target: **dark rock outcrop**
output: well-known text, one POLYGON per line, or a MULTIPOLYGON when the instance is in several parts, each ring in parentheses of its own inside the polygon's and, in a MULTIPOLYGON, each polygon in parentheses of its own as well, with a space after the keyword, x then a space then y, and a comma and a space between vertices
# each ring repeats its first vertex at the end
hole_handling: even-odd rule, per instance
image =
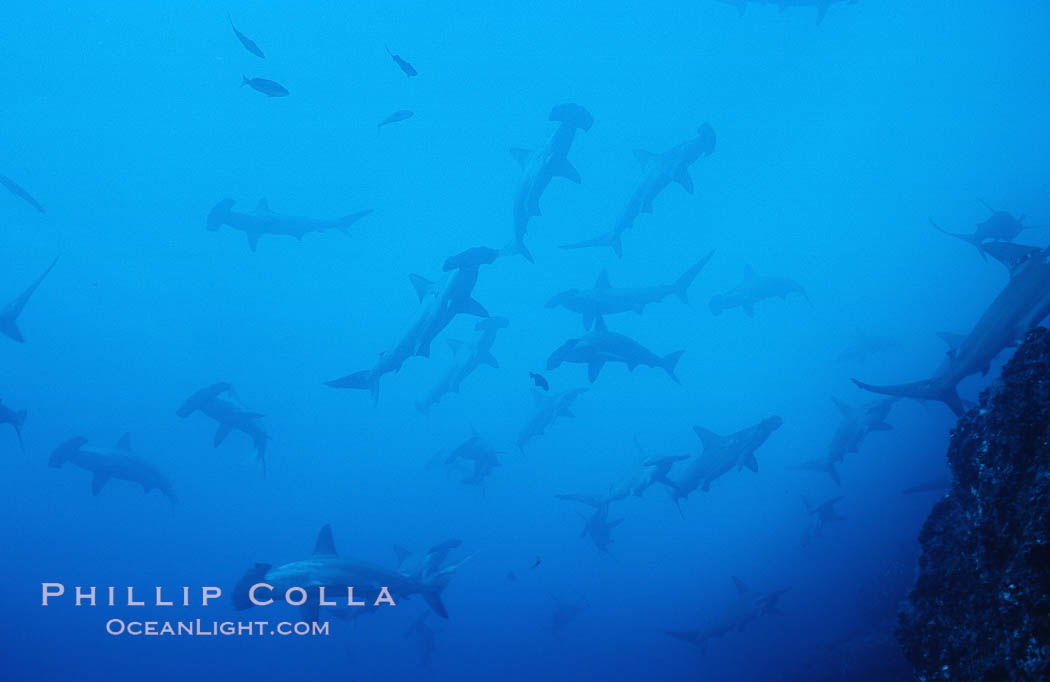
POLYGON ((957 680, 963 682, 991 682, 1050 680, 1050 331, 1039 327, 1028 333, 1024 342, 1004 368, 1001 379, 981 395, 980 406, 961 418, 953 433, 948 456, 953 475, 952 489, 933 509, 919 536, 923 549, 918 580, 899 616, 897 638, 920 680, 957 680))

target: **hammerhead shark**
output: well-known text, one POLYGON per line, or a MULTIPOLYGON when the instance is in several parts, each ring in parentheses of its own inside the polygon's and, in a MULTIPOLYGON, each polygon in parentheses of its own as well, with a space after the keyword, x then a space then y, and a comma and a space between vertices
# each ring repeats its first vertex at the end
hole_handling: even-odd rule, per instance
POLYGON ((834 506, 838 502, 842 500, 844 496, 838 496, 828 500, 814 507, 804 495, 802 499, 809 515, 813 517, 813 521, 804 533, 802 539, 803 545, 807 544, 812 538, 820 536, 825 526, 829 523, 843 521, 848 518, 838 513, 834 506))
POLYGON ((561 500, 582 502, 592 507, 593 511, 590 516, 583 517, 585 523, 580 533, 580 537, 589 537, 599 552, 607 555, 609 546, 613 543, 611 535, 612 529, 621 524, 623 519, 610 521, 608 517, 611 502, 616 500, 609 498, 600 500, 581 495, 557 495, 556 497, 561 500))
POLYGON ((928 379, 911 383, 894 385, 874 385, 853 380, 860 388, 880 394, 944 402, 957 416, 964 414, 964 405, 957 392, 957 384, 968 376, 978 373, 987 374, 993 359, 1006 348, 1019 342, 1027 331, 1050 315, 1050 249, 1041 249, 1004 242, 992 242, 985 246, 986 251, 1010 270, 1010 281, 988 307, 967 336, 959 338, 948 335, 941 336, 954 345, 948 353, 948 361, 936 375, 928 379))
POLYGON ((587 392, 588 388, 573 388, 554 393, 548 393, 533 389, 532 394, 534 402, 534 409, 517 436, 516 443, 519 449, 523 449, 524 445, 534 438, 544 433, 547 428, 559 417, 571 418, 575 416, 571 409, 571 405, 579 395, 587 392))
POLYGON ((264 415, 246 409, 240 402, 230 384, 226 382, 219 382, 201 389, 192 395, 177 409, 176 414, 180 417, 185 418, 198 411, 209 417, 217 422, 217 428, 212 445, 217 448, 233 430, 240 431, 251 439, 256 451, 257 459, 265 471, 265 454, 267 441, 271 438, 256 421, 264 415))
POLYGON ((470 264, 451 271, 442 286, 413 273, 410 278, 420 303, 417 314, 392 348, 382 354, 371 369, 359 371, 325 383, 330 387, 369 390, 374 400, 378 402, 380 378, 385 374, 398 371, 408 358, 415 356, 429 357, 431 342, 451 321, 456 315, 462 313, 487 318, 489 314, 479 302, 471 296, 478 277, 479 265, 470 264))
POLYGON ((18 318, 30 298, 59 260, 55 258, 45 271, 18 296, 0 310, 0 333, 17 342, 24 342, 25 340, 17 325, 18 318))
POLYGON ((688 302, 688 290, 698 274, 710 259, 714 252, 712 251, 688 269, 672 283, 647 287, 621 288, 611 287, 607 270, 602 270, 593 288, 582 290, 574 288, 560 293, 551 298, 546 304, 547 308, 563 307, 582 316, 585 329, 590 329, 598 317, 624 312, 631 311, 641 314, 647 305, 663 301, 669 295, 674 294, 684 303, 688 302))
POLYGON ((21 449, 24 451, 24 445, 22 437, 22 427, 27 417, 27 410, 24 409, 16 411, 3 404, 0 399, 0 424, 10 424, 15 432, 17 438, 21 449))
POLYGON ((699 487, 704 491, 708 490, 712 482, 734 469, 740 470, 745 467, 754 472, 758 472, 758 464, 755 455, 756 450, 763 445, 770 435, 782 425, 782 419, 778 416, 771 416, 756 424, 728 436, 722 436, 700 426, 694 426, 694 430, 702 442, 703 450, 689 465, 670 490, 671 495, 676 505, 699 487))
POLYGON ((749 318, 754 316, 754 305, 759 301, 774 297, 785 299, 790 293, 799 293, 808 301, 808 297, 804 289, 796 281, 783 277, 760 277, 756 275, 750 266, 746 266, 743 280, 739 285, 725 293, 712 297, 709 304, 709 308, 713 314, 718 315, 726 309, 737 307, 742 308, 749 318))
POLYGON ((578 338, 569 339, 551 354, 547 362, 547 370, 553 370, 565 362, 584 364, 588 365, 588 379, 593 383, 597 378, 604 364, 608 362, 618 362, 627 365, 629 372, 639 365, 662 368, 676 383, 680 383, 675 373, 675 368, 684 350, 675 351, 665 356, 659 356, 627 336, 609 331, 602 317, 596 317, 593 330, 578 338))
POLYGON ((355 212, 334 220, 326 220, 276 214, 270 209, 266 199, 261 199, 253 213, 241 213, 231 210, 236 201, 230 198, 225 198, 213 207, 207 219, 207 230, 218 231, 222 225, 227 225, 246 234, 251 251, 256 251, 259 238, 264 235, 280 235, 291 236, 301 240, 305 234, 336 229, 349 234, 348 228, 362 218, 371 213, 371 209, 355 212))
POLYGON ((568 625, 574 621, 580 614, 588 609, 590 605, 584 598, 574 602, 564 600, 551 593, 550 595, 555 604, 555 608, 552 614, 550 627, 549 628, 553 634, 557 634, 568 625))
POLYGON ((115 478, 140 484, 147 494, 156 488, 175 505, 178 500, 167 477, 150 464, 133 453, 129 434, 125 433, 113 447, 90 446, 84 437, 75 437, 60 444, 52 453, 49 460, 50 467, 61 468, 67 461, 92 473, 92 495, 98 495, 109 480, 115 478))
POLYGON ((445 564, 448 552, 461 544, 458 540, 447 541, 432 548, 410 569, 406 565, 394 570, 366 562, 339 556, 336 550, 330 525, 325 524, 319 532, 313 553, 310 557, 278 566, 258 562, 242 576, 235 586, 233 600, 235 610, 246 610, 255 605, 251 598, 251 587, 264 582, 273 589, 266 590, 266 597, 281 601, 289 588, 300 587, 307 591, 307 600, 300 606, 303 622, 317 622, 321 605, 321 588, 325 590, 325 599, 344 603, 350 586, 354 589, 354 597, 367 602, 379 599, 385 589, 396 605, 398 601, 419 594, 435 614, 448 619, 448 614, 440 595, 458 568, 471 557, 452 564, 445 564))
POLYGON ((736 597, 733 603, 710 622, 706 628, 691 630, 667 631, 668 635, 705 650, 709 641, 736 631, 741 631, 749 624, 762 616, 781 613, 777 608, 779 598, 792 588, 784 588, 768 593, 760 593, 751 589, 734 575, 733 580, 736 590, 736 597))
POLYGON ((856 453, 869 433, 876 431, 890 431, 893 427, 885 421, 898 398, 894 397, 877 400, 859 407, 850 406, 833 396, 833 401, 841 414, 841 419, 824 457, 791 467, 796 470, 820 471, 828 474, 836 484, 840 484, 840 479, 835 466, 843 461, 846 454, 856 453))
POLYGON ((1005 211, 994 209, 986 203, 981 201, 991 214, 989 218, 977 225, 975 231, 969 234, 956 233, 945 230, 930 218, 930 224, 936 229, 942 233, 973 245, 981 256, 986 260, 987 254, 984 247, 987 241, 1000 241, 1011 242, 1025 230, 1030 228, 1024 225, 1025 216, 1016 217, 1005 211))
POLYGON ((622 257, 622 234, 632 227, 639 213, 651 213, 653 201, 671 182, 676 182, 691 194, 694 187, 689 172, 690 166, 702 156, 709 156, 715 149, 716 136, 712 127, 706 123, 698 128, 696 136, 660 154, 637 149, 633 152, 645 172, 643 179, 621 212, 611 231, 597 237, 576 243, 565 245, 561 248, 570 249, 604 246, 611 247, 618 257, 622 257))
POLYGON ((497 468, 501 466, 499 455, 503 453, 495 448, 472 428, 472 433, 470 437, 451 451, 444 459, 444 464, 451 467, 461 461, 468 463, 472 468, 471 472, 463 479, 461 483, 472 485, 481 485, 488 476, 497 468))
POLYGON ((803 6, 815 7, 817 11, 816 23, 820 25, 824 19, 829 8, 833 4, 837 2, 847 2, 847 4, 855 4, 858 0, 719 0, 720 2, 737 7, 739 14, 743 17, 747 5, 749 1, 751 2, 776 5, 782 11, 788 7, 805 7, 803 6))
POLYGON ((500 367, 498 361, 492 353, 492 347, 500 330, 508 326, 508 319, 501 317, 482 318, 474 327, 480 333, 474 342, 465 342, 449 338, 448 342, 453 354, 452 362, 435 385, 428 392, 423 400, 416 402, 416 408, 421 412, 426 413, 432 405, 436 404, 448 393, 458 393, 462 382, 479 366, 483 364, 496 368, 500 367))
POLYGON ((569 103, 556 106, 550 111, 549 120, 561 122, 548 141, 542 148, 533 151, 517 148, 511 150, 512 155, 523 169, 522 177, 515 194, 513 206, 513 240, 505 250, 507 254, 519 254, 525 257, 529 262, 533 262, 533 257, 523 241, 531 217, 541 216, 539 203, 542 195, 553 177, 562 177, 579 184, 581 180, 578 172, 566 158, 578 130, 588 131, 594 122, 591 114, 581 106, 569 103))

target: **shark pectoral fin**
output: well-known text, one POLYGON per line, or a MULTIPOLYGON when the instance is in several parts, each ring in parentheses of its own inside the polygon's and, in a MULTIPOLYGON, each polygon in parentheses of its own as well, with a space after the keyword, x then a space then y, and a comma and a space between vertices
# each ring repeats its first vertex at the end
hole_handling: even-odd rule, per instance
POLYGON ((758 465, 757 461, 753 452, 752 452, 743 460, 742 464, 749 469, 754 472, 758 473, 758 465))
POLYGON ((479 301, 473 298, 469 298, 457 302, 452 312, 472 315, 484 318, 488 318, 489 314, 479 301))
POLYGON ((511 155, 520 166, 524 167, 527 163, 533 151, 516 147, 510 149, 511 155))
POLYGON ((101 491, 109 479, 109 476, 104 474, 94 473, 91 486, 92 495, 98 495, 101 491))
POLYGON ((590 330, 594 323, 596 317, 593 313, 589 312, 584 312, 582 315, 585 329, 590 330))
POLYGON ((647 167, 650 163, 659 158, 659 154, 640 149, 634 149, 633 153, 636 159, 643 168, 647 167))
POLYGON ((597 378, 604 364, 604 361, 598 360, 593 360, 588 363, 588 380, 593 383, 597 378))
POLYGON ((490 353, 486 353, 479 358, 479 362, 490 366, 498 369, 500 365, 497 359, 490 353))
POLYGON ((220 423, 213 438, 213 447, 218 447, 225 439, 229 435, 233 428, 232 424, 224 423, 220 423))
POLYGON ((319 611, 320 607, 318 603, 311 603, 309 600, 300 606, 301 621, 307 623, 314 623, 318 622, 319 616, 319 611))
POLYGON ((693 194, 694 188, 692 180, 686 168, 682 168, 675 176, 674 180, 684 188, 689 194, 693 194))
POLYGON ((568 160, 563 157, 556 161, 551 161, 550 168, 551 175, 565 178, 577 184, 581 184, 581 179, 577 170, 570 164, 568 160))

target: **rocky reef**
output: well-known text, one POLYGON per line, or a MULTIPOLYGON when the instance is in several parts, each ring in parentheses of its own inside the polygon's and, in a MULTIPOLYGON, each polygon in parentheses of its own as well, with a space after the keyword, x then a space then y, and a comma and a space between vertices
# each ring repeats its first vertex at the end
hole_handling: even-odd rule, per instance
POLYGON ((948 457, 953 474, 952 489, 933 509, 920 534, 922 549, 917 582, 898 616, 897 638, 920 681, 951 680, 971 682, 1050 680, 1050 330, 1033 329, 1003 370, 1001 379, 981 395, 979 408, 969 410, 953 431, 948 457))

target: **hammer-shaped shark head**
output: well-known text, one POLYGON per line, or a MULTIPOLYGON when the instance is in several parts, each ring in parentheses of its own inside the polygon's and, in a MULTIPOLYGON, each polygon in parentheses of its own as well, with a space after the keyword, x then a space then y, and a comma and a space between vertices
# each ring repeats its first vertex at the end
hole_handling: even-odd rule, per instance
POLYGON ((214 206, 207 218, 207 229, 210 231, 217 231, 229 219, 230 211, 235 202, 232 198, 225 198, 214 206))
POLYGON ((593 124, 593 117, 586 109, 579 105, 571 103, 567 103, 554 106, 549 115, 549 120, 554 121, 558 121, 586 131, 590 129, 593 124))
POLYGON ((549 356, 546 367, 549 370, 553 370, 562 364, 569 353, 578 343, 580 339, 569 339, 558 348, 549 356))
POLYGON ((549 299, 545 305, 545 307, 549 309, 564 305, 579 295, 580 290, 576 288, 572 288, 555 295, 549 299))

